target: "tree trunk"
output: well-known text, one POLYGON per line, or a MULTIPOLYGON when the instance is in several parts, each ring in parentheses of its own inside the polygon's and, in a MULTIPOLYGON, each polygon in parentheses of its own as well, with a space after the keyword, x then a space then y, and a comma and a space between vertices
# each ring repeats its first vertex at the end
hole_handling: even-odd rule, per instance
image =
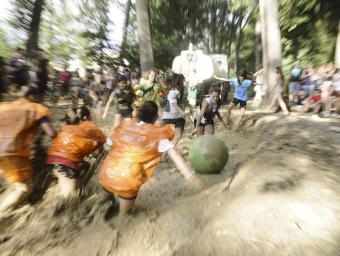
POLYGON ((131 6, 131 0, 127 0, 126 6, 125 9, 125 17, 123 31, 123 35, 120 49, 121 51, 124 50, 125 46, 126 46, 127 34, 128 27, 129 23, 130 12, 131 6))
POLYGON ((255 26, 256 40, 255 58, 255 69, 257 72, 260 68, 261 70, 262 62, 262 52, 261 35, 261 23, 258 21, 257 21, 255 26))
POLYGON ((336 68, 340 68, 340 19, 339 21, 338 28, 337 39, 336 44, 335 59, 335 64, 336 68))
POLYGON ((136 0, 136 7, 137 23, 138 33, 140 52, 140 63, 142 72, 146 71, 154 67, 154 60, 151 35, 150 26, 149 11, 148 0, 136 0))
MULTIPOLYGON (((266 35, 267 31, 266 30, 266 26, 264 20, 264 18, 262 19, 262 16, 263 18, 265 14, 264 13, 264 7, 262 7, 263 2, 260 2, 259 4, 260 14, 261 35, 262 53, 262 62, 263 66, 262 67, 264 70, 265 66, 267 70, 268 61, 267 58, 267 53, 264 49, 268 48, 267 47, 266 35), (263 20, 264 21, 261 21, 261 19, 263 20)), ((267 83, 265 77, 264 79, 264 90, 266 93, 267 89, 267 83)), ((267 97, 267 95, 264 96, 267 97)))
POLYGON ((263 58, 264 62, 264 74, 266 86, 266 99, 268 104, 268 98, 271 98, 270 92, 272 92, 275 85, 276 75, 275 67, 281 66, 281 58, 282 60, 281 51, 281 38, 279 25, 278 18, 278 4, 277 0, 260 0, 260 10, 262 29, 263 58))
POLYGON ((236 39, 235 56, 235 68, 236 72, 238 71, 240 67, 239 68, 240 62, 240 52, 242 36, 242 28, 241 30, 242 22, 243 18, 239 18, 239 19, 236 30, 236 39))
POLYGON ((216 38, 217 34, 216 32, 217 28, 217 24, 216 5, 215 1, 213 1, 212 8, 212 12, 211 14, 212 18, 211 22, 212 26, 211 31, 211 53, 215 53, 216 49, 216 38))
POLYGON ((44 6, 45 2, 44 0, 36 0, 34 3, 32 18, 31 20, 27 43, 27 56, 28 58, 32 58, 36 52, 38 48, 39 30, 40 26, 41 16, 44 6))
POLYGON ((228 77, 229 77, 231 66, 232 66, 231 63, 232 58, 231 57, 231 51, 232 41, 233 41, 236 29, 235 20, 237 15, 233 14, 232 20, 229 24, 228 22, 228 29, 226 37, 227 45, 226 43, 227 48, 226 49, 228 61, 228 77))
MULTIPOLYGON (((227 2, 225 1, 222 8, 221 18, 219 26, 220 29, 219 30, 220 35, 224 32, 224 26, 226 15, 227 6, 227 2)), ((220 36, 219 40, 218 45, 217 51, 218 53, 222 53, 222 47, 224 40, 223 36, 220 36)))

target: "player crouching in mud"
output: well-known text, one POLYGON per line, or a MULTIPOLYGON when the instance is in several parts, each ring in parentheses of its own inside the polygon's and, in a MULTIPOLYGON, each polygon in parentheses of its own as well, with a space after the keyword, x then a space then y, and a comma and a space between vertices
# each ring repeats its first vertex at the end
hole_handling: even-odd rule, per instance
POLYGON ((102 131, 91 121, 90 112, 85 106, 77 109, 70 109, 66 115, 65 119, 66 123, 51 144, 48 151, 47 163, 52 174, 57 178, 61 196, 66 199, 71 197, 84 180, 88 171, 87 168, 81 165, 84 158, 102 147, 106 140, 106 138, 102 131))
POLYGON ((119 216, 127 214, 133 206, 141 186, 148 181, 159 164, 162 154, 166 152, 192 188, 198 188, 203 185, 200 180, 189 167, 181 156, 170 142, 174 136, 174 130, 173 126, 167 125, 155 125, 158 115, 158 108, 155 102, 147 101, 141 106, 138 115, 138 122, 132 120, 121 123, 114 131, 112 135, 112 149, 108 154, 99 173, 98 178, 100 183, 106 191, 118 197, 119 211, 119 216))

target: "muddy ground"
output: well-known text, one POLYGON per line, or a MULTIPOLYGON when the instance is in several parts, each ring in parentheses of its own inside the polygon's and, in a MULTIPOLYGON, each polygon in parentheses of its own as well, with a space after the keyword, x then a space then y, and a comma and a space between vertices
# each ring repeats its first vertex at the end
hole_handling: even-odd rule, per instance
MULTIPOLYGON (((226 255, 235 256, 248 255, 305 255, 309 256, 340 255, 340 134, 331 130, 330 126, 340 127, 340 123, 331 119, 322 119, 316 116, 269 114, 248 112, 242 129, 238 132, 219 130, 216 135, 228 145, 230 152, 229 162, 222 173, 217 175, 200 175, 204 185, 203 190, 194 192, 187 188, 184 180, 172 164, 163 161, 153 177, 141 190, 134 210, 131 215, 124 218, 118 218, 114 207, 103 195, 94 176, 81 192, 78 198, 63 208, 58 198, 55 183, 41 164, 43 151, 36 163, 35 183, 39 187, 27 202, 0 220, 0 256, 25 255, 76 255, 88 256, 125 255, 226 255)), ((185 136, 177 147, 187 156, 192 139, 189 135, 193 124, 188 124, 185 136)), ((59 120, 65 107, 54 108, 54 121, 59 120)), ((109 134, 111 125, 109 121, 98 123, 109 134)))

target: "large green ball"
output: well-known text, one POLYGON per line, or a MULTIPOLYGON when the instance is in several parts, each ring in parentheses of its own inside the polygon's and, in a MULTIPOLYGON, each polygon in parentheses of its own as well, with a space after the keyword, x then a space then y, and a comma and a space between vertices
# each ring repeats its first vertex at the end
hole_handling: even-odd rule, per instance
POLYGON ((218 173, 222 171, 228 160, 229 156, 229 152, 227 147, 225 143, 221 140, 212 135, 204 135, 197 138, 193 143, 189 150, 189 159, 195 171, 199 173, 207 174, 218 173))

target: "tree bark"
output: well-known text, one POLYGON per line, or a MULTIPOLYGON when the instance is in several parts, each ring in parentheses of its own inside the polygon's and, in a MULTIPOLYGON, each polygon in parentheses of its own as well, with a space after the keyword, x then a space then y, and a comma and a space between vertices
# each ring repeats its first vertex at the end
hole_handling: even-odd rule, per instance
POLYGON ((139 40, 140 54, 140 63, 142 72, 146 71, 154 67, 154 59, 152 45, 152 41, 150 28, 149 9, 148 0, 136 0, 136 6, 137 24, 138 36, 139 40))
POLYGON ((281 46, 281 38, 278 17, 278 0, 260 0, 260 12, 262 28, 263 59, 264 61, 264 74, 266 86, 266 98, 267 104, 270 97, 271 98, 276 79, 276 73, 275 69, 277 66, 281 66, 282 57, 281 46))
POLYGON ((240 67, 239 68, 240 56, 240 52, 242 36, 242 27, 241 29, 243 18, 239 17, 239 20, 237 24, 236 33, 236 39, 235 56, 235 68, 236 72, 238 71, 240 67))
POLYGON ((255 58, 255 69, 257 72, 260 68, 261 70, 262 62, 262 50, 261 33, 261 22, 257 21, 255 26, 256 40, 255 58))
POLYGON ((220 35, 224 32, 224 26, 226 15, 227 6, 227 2, 225 1, 223 5, 222 10, 221 18, 219 26, 220 30, 219 28, 220 38, 218 39, 220 39, 218 43, 218 47, 217 49, 218 53, 222 53, 222 47, 224 40, 223 36, 220 35))
POLYGON ((123 35, 120 49, 121 51, 125 49, 127 38, 127 33, 129 22, 130 13, 131 5, 131 0, 127 0, 126 6, 125 9, 125 17, 123 31, 123 35))
POLYGON ((336 68, 340 68, 340 19, 339 21, 338 28, 337 39, 336 44, 335 59, 335 64, 336 68))
POLYGON ((216 36, 217 24, 216 5, 215 1, 213 1, 212 8, 212 12, 211 14, 212 18, 211 25, 212 23, 211 34, 211 53, 215 53, 216 49, 216 36))
POLYGON ((28 58, 32 58, 36 52, 38 48, 39 31, 41 18, 41 15, 44 8, 45 0, 36 0, 34 3, 32 18, 30 25, 29 34, 28 32, 27 48, 26 53, 28 58))

